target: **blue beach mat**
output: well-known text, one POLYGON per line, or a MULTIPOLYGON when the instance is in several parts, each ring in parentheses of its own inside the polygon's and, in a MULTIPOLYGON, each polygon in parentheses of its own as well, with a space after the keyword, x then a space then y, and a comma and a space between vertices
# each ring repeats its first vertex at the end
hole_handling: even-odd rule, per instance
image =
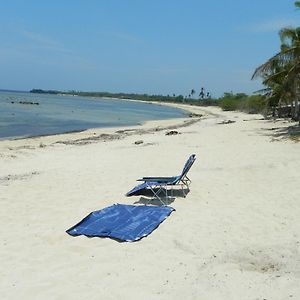
POLYGON ((73 236, 84 235, 91 237, 108 237, 124 241, 136 241, 148 235, 161 224, 175 209, 171 207, 145 206, 147 205, 139 206, 118 204, 114 204, 101 210, 95 211, 90 214, 77 224, 66 231, 69 234, 73 236))

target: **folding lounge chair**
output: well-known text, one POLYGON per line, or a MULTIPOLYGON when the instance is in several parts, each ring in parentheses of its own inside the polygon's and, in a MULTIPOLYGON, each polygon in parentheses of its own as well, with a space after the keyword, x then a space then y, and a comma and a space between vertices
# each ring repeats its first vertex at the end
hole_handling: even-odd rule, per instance
POLYGON ((163 205, 166 205, 161 196, 159 195, 164 192, 164 197, 167 198, 169 197, 168 192, 168 187, 171 186, 171 196, 173 193, 173 186, 177 185, 181 185, 182 191, 185 198, 186 195, 184 191, 184 187, 189 188, 191 181, 188 177, 187 174, 194 162, 196 158, 195 154, 192 154, 187 161, 180 175, 171 177, 144 177, 136 181, 143 181, 143 183, 138 185, 128 192, 125 196, 132 196, 137 194, 141 191, 146 189, 151 191, 156 198, 160 200, 163 205))

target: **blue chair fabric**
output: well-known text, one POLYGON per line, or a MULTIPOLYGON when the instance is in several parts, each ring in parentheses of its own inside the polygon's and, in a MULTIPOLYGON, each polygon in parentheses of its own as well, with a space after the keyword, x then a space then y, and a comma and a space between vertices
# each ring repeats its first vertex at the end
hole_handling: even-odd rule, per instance
MULTIPOLYGON (((162 199, 159 195, 159 194, 162 190, 168 186, 173 186, 177 184, 182 184, 182 185, 187 187, 188 188, 191 181, 187 176, 187 174, 196 159, 196 155, 192 154, 188 159, 184 166, 184 167, 180 175, 176 176, 168 177, 144 177, 136 181, 143 181, 143 183, 136 186, 128 192, 126 194, 127 197, 140 194, 143 190, 148 189, 146 190, 151 190, 156 198, 157 198, 165 205, 164 201, 162 199), (158 189, 158 192, 155 192, 155 189, 158 189)), ((168 197, 167 193, 166 196, 168 197)))

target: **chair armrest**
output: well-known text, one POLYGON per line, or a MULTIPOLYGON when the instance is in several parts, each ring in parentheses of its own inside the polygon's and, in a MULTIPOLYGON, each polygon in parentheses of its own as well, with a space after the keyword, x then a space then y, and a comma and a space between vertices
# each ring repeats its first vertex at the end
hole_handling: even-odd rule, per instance
POLYGON ((138 181, 151 182, 166 183, 174 181, 175 177, 143 177, 143 178, 136 180, 138 181))

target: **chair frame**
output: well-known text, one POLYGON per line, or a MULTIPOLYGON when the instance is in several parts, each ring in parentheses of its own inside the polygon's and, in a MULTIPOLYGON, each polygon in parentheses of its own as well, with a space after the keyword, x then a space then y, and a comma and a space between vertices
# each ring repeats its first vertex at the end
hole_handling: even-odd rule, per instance
MULTIPOLYGON (((177 176, 169 177, 144 177, 136 181, 142 181, 146 184, 146 189, 150 189, 153 194, 163 205, 168 205, 164 202, 163 198, 167 199, 173 196, 173 187, 179 184, 182 189, 183 196, 186 197, 187 194, 183 191, 185 186, 189 190, 189 186, 192 182, 187 175, 191 167, 196 159, 195 154, 192 154, 189 158, 185 165, 181 174, 177 176), (160 194, 163 190, 165 194, 165 197, 160 197, 160 194), (171 187, 171 195, 169 195, 168 191, 168 187, 171 187)), ((148 203, 152 200, 150 199, 148 203)))

